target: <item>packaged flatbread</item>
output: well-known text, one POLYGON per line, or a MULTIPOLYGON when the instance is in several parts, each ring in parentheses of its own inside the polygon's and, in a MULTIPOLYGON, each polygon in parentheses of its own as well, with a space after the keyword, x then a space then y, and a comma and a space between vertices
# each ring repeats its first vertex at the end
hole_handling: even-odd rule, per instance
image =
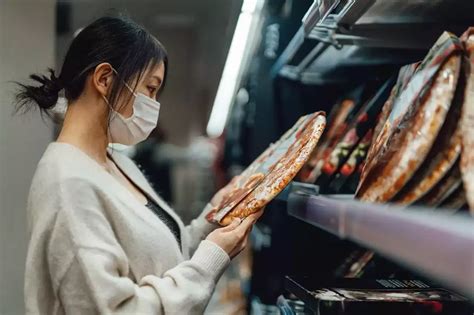
POLYGON ((326 159, 327 159, 338 143, 342 138, 349 127, 350 122, 356 113, 357 115, 358 107, 354 99, 346 99, 341 103, 340 112, 336 115, 337 123, 333 123, 329 132, 324 137, 324 142, 312 153, 308 163, 311 170, 308 176, 303 180, 308 183, 314 183, 321 174, 321 170, 326 159))
POLYGON ((415 203, 418 205, 430 207, 438 207, 456 190, 462 185, 462 183, 459 165, 459 159, 457 162, 440 182, 438 182, 432 190, 427 194, 415 203))
POLYGON ((336 104, 332 110, 327 120, 327 127, 316 149, 312 152, 308 161, 298 175, 298 180, 302 182, 314 182, 322 165, 317 168, 318 163, 322 158, 323 154, 328 146, 335 146, 334 139, 339 139, 343 134, 347 125, 346 121, 352 112, 356 102, 352 99, 346 98, 336 104))
POLYGON ((288 130, 277 142, 272 144, 250 165, 239 175, 233 178, 227 186, 222 189, 213 199, 210 204, 211 208, 207 216, 208 221, 220 221, 224 216, 250 193, 261 182, 274 166, 276 161, 282 157, 285 152, 285 146, 287 149, 297 135, 311 119, 311 114, 300 118, 293 127, 288 130))
POLYGON ((330 128, 326 134, 323 134, 323 141, 312 154, 308 163, 310 170, 309 175, 304 180, 304 182, 313 183, 319 178, 324 163, 350 127, 353 121, 357 116, 361 108, 366 104, 365 95, 372 90, 370 87, 360 86, 350 92, 350 96, 346 97, 331 113, 331 117, 334 117, 334 122, 330 124, 330 128))
POLYGON ((362 174, 361 175, 361 180, 363 180, 372 167, 376 162, 382 146, 386 141, 389 134, 390 123, 386 123, 392 111, 394 102, 405 88, 418 67, 420 63, 418 62, 404 66, 400 69, 396 83, 391 92, 389 97, 385 103, 379 116, 379 118, 374 130, 373 137, 367 156, 362 174))
POLYGON ((372 202, 385 202, 394 197, 413 176, 427 156, 444 122, 453 100, 461 68, 462 46, 458 38, 451 34, 445 32, 436 43, 410 80, 406 87, 394 102, 393 108, 376 142, 380 147, 379 153, 374 159, 373 165, 366 166, 368 172, 363 177, 356 195, 359 199, 372 202), (379 137, 388 132, 382 144, 378 143, 379 137))
POLYGON ((449 212, 454 212, 461 209, 466 203, 466 194, 463 185, 460 185, 456 190, 441 203, 440 208, 444 210, 452 210, 449 212))
POLYGON ((323 112, 317 112, 313 114, 305 116, 301 119, 276 143, 272 145, 253 163, 239 177, 244 178, 243 182, 247 182, 257 174, 263 174, 263 177, 259 176, 258 180, 253 180, 252 183, 256 183, 252 189, 246 188, 245 193, 239 194, 239 198, 233 200, 225 204, 216 205, 214 209, 206 216, 209 221, 218 223, 222 225, 227 225, 231 222, 233 218, 244 218, 262 208, 287 186, 308 159, 310 154, 314 149, 319 140, 324 129, 326 120, 323 112))
POLYGON ((405 205, 412 204, 430 191, 448 172, 459 158, 461 151, 461 136, 462 134, 460 120, 465 88, 465 71, 462 71, 457 87, 456 94, 446 119, 436 140, 427 156, 422 164, 411 179, 395 197, 390 201, 405 205))
POLYGON ((357 170, 364 161, 369 147, 372 139, 373 130, 369 129, 364 137, 360 141, 352 152, 347 160, 332 180, 329 186, 330 193, 348 193, 350 194, 355 192, 355 188, 351 192, 350 188, 347 190, 342 190, 348 180, 355 174, 357 170))
POLYGON ((461 38, 468 56, 469 64, 470 66, 468 72, 465 92, 465 96, 463 105, 461 122, 462 138, 461 169, 464 186, 466 193, 466 197, 472 214, 474 214, 474 28, 469 28, 463 35, 461 38))

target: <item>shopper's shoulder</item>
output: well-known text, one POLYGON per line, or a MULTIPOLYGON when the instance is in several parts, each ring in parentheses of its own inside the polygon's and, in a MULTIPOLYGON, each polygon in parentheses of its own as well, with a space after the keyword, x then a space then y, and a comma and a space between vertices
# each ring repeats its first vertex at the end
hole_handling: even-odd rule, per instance
POLYGON ((101 170, 98 165, 83 153, 67 144, 53 143, 49 145, 38 164, 34 179, 37 185, 47 186, 54 185, 60 185, 65 187, 70 186, 70 183, 87 183, 94 186, 101 186, 97 184, 101 170))

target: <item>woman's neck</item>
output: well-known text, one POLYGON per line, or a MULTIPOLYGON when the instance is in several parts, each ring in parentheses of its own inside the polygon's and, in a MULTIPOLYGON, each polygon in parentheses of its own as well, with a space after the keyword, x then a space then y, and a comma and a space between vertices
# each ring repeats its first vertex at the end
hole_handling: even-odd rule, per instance
POLYGON ((68 106, 60 133, 57 140, 59 142, 65 142, 74 145, 89 155, 101 164, 105 164, 107 160, 107 151, 108 141, 107 130, 108 108, 94 102, 79 99, 68 106))

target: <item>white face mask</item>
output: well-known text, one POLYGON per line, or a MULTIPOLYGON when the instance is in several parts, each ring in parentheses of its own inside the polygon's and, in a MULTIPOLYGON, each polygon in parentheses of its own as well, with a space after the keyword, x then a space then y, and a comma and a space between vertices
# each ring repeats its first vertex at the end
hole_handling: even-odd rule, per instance
MULTIPOLYGON (((133 104, 133 113, 129 118, 125 118, 111 107, 112 117, 110 122, 108 138, 109 138, 109 143, 119 143, 125 145, 134 145, 145 140, 156 127, 159 116, 160 104, 159 102, 141 93, 136 93, 124 82, 125 85, 135 97, 133 104)), ((104 95, 105 102, 110 105, 104 95)))

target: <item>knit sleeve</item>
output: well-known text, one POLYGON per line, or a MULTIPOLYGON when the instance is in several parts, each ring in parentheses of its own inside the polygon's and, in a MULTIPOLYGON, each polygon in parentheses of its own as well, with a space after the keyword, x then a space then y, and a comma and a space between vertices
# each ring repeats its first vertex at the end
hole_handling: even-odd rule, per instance
POLYGON ((213 207, 208 203, 201 213, 196 219, 192 220, 190 224, 186 227, 186 231, 188 234, 190 242, 190 253, 192 254, 197 247, 203 239, 207 237, 207 235, 215 229, 219 227, 217 224, 214 224, 207 221, 206 216, 213 207))
POLYGON ((86 314, 90 313, 113 314, 202 314, 214 289, 217 280, 229 262, 229 257, 220 247, 209 241, 202 241, 191 259, 183 262, 160 275, 147 275, 140 279, 135 279, 131 273, 128 259, 115 236, 114 231, 104 211, 97 211, 106 204, 98 191, 88 183, 74 181, 73 186, 62 185, 62 208, 58 216, 55 226, 63 231, 53 231, 53 236, 61 237, 66 243, 71 244, 74 255, 60 280, 58 287, 58 297, 67 314, 86 314))

